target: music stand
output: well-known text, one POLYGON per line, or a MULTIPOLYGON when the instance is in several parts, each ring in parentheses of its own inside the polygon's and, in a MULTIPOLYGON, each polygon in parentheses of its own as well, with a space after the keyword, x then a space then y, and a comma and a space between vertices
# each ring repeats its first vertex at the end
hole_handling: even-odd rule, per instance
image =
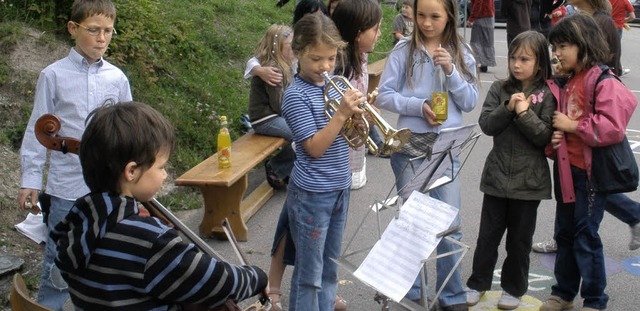
MULTIPOLYGON (((425 193, 450 182, 455 179, 466 162, 480 135, 472 132, 476 125, 474 124, 458 128, 443 130, 439 135, 433 145, 432 151, 410 160, 405 169, 411 169, 416 172, 411 181, 397 192, 403 198, 405 193, 415 191, 425 193), (449 176, 444 176, 444 172, 452 165, 455 158, 466 152, 458 170, 453 170, 449 176), (420 159, 424 159, 422 165, 416 169, 413 162, 420 159), (433 178, 440 176, 444 178, 433 178)), ((385 199, 374 199, 372 207, 362 219, 353 235, 346 245, 340 257, 335 261, 352 275, 359 268, 349 260, 352 256, 370 251, 372 246, 351 251, 351 246, 372 211, 376 213, 378 228, 378 240, 382 237, 382 226, 379 213, 387 209, 393 210, 393 206, 390 202, 396 200, 392 196, 395 185, 394 181, 385 199)), ((459 230, 459 227, 440 232, 438 235, 461 247, 457 250, 435 256, 431 256, 421 261, 421 277, 423 288, 426 282, 426 263, 446 256, 463 253, 447 277, 444 284, 437 291, 432 305, 426 306, 426 297, 421 297, 421 306, 407 299, 396 302, 412 310, 429 310, 425 307, 431 308, 444 287, 468 250, 469 246, 448 236, 448 235, 459 230)), ((379 292, 375 295, 375 300, 382 303, 382 310, 387 310, 390 299, 379 292)), ((396 214, 396 220, 401 211, 400 207, 395 208, 396 214)), ((377 290, 376 286, 365 284, 377 290)))

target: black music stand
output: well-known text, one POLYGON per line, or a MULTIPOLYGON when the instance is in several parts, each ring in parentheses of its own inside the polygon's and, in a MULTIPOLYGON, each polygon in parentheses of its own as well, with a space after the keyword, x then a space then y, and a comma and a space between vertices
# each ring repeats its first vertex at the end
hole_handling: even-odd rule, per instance
MULTIPOLYGON (((476 124, 458 128, 443 130, 439 135, 430 153, 411 159, 405 169, 413 169, 416 173, 410 182, 397 192, 402 197, 408 197, 413 190, 425 193, 450 182, 455 179, 466 162, 480 135, 473 132, 476 124), (443 173, 452 165, 455 158, 462 155, 464 158, 458 170, 452 170, 451 175, 447 176, 443 173), (414 168, 414 161, 424 159, 423 163, 418 168, 414 168)), ((354 234, 347 244, 341 256, 335 261, 352 274, 359 268, 349 261, 350 257, 371 250, 371 246, 357 250, 351 250, 351 245, 371 212, 376 212, 378 228, 378 238, 380 239, 383 231, 379 213, 394 206, 388 202, 394 202, 397 196, 392 196, 395 185, 395 180, 385 199, 381 200, 376 199, 367 213, 362 219, 354 234)), ((448 236, 448 235, 461 229, 457 226, 437 235, 444 238, 461 247, 458 250, 430 257, 422 260, 421 279, 424 288, 426 281, 426 262, 447 256, 462 253, 460 258, 447 277, 445 283, 446 284, 468 250, 469 246, 448 236)), ((421 304, 419 305, 405 298, 398 303, 411 310, 429 310, 435 303, 444 286, 437 290, 433 304, 427 306, 425 297, 421 297, 421 304)), ((388 310, 391 299, 378 292, 374 299, 382 304, 382 310, 388 310)), ((398 216, 401 211, 400 206, 395 209, 398 216)), ((367 285, 377 290, 374 286, 367 285)))

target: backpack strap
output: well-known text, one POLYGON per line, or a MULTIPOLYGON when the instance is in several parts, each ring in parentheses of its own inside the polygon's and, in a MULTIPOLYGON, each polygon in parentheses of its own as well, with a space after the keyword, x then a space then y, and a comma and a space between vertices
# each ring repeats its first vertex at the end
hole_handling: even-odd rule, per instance
POLYGON ((602 80, 610 78, 614 78, 621 82, 622 84, 622 82, 618 76, 614 74, 609 66, 602 64, 597 65, 599 66, 599 67, 602 71, 599 77, 598 77, 594 86, 592 102, 592 107, 594 114, 595 112, 595 108, 596 90, 597 86, 602 80))

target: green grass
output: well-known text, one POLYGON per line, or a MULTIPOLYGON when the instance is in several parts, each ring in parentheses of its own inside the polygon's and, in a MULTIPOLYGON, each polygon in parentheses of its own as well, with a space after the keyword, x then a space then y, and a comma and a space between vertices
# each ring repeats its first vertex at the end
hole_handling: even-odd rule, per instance
MULTIPOLYGON (((237 120, 240 115, 246 113, 249 89, 249 84, 242 76, 246 61, 253 52, 255 45, 266 30, 272 23, 291 24, 294 0, 281 9, 275 7, 276 1, 248 0, 113 0, 119 10, 115 26, 119 34, 112 39, 106 58, 122 69, 130 79, 135 100, 144 102, 156 108, 171 120, 177 131, 178 145, 171 161, 174 175, 178 176, 212 154, 216 147, 215 136, 219 127, 218 117, 225 114, 230 121, 230 129, 233 140, 241 135, 241 125, 237 120)), ((22 24, 56 34, 59 40, 69 40, 68 35, 63 31, 70 0, 5 0, 0 3, 0 42, 4 48, 0 48, 0 52, 5 53, 8 47, 20 40, 22 24)), ((384 58, 391 48, 391 26, 397 11, 390 6, 383 5, 382 36, 370 58, 370 62, 384 58)), ((22 88, 22 106, 30 107, 35 80, 7 82, 12 75, 3 57, 0 57, 0 83, 22 88)), ((17 122, 17 127, 0 135, 0 141, 9 142, 17 146, 28 117, 25 112, 23 122, 17 122)), ((179 199, 169 199, 171 206, 185 206, 198 207, 197 203, 189 202, 190 194, 178 194, 179 199)))

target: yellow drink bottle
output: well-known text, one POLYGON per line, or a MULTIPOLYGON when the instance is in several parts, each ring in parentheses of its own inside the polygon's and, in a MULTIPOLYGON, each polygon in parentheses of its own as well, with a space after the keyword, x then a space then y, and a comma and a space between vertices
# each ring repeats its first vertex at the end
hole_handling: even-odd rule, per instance
POLYGON ((446 78, 442 69, 440 65, 435 67, 432 93, 431 98, 431 110, 436 114, 435 121, 441 124, 448 118, 448 93, 445 86, 445 82, 446 78))
POLYGON ((221 127, 219 132, 217 136, 217 144, 218 162, 219 168, 227 168, 231 167, 231 140, 229 132, 227 126, 227 121, 226 116, 221 116, 221 127))

